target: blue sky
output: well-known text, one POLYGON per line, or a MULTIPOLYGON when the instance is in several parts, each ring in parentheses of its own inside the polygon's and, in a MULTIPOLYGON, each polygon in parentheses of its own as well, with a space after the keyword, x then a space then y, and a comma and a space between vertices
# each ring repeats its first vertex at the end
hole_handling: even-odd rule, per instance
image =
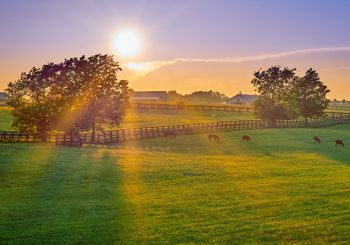
MULTIPOLYGON (((122 64, 131 61, 137 62, 166 61, 178 58, 199 59, 219 59, 279 53, 295 50, 331 47, 350 47, 350 34, 348 30, 350 22, 350 1, 342 0, 327 1, 323 0, 295 0, 291 1, 265 0, 226 1, 222 0, 184 0, 170 1, 166 0, 138 1, 77 0, 67 1, 12 0, 0 2, 0 29, 1 33, 0 58, 0 90, 9 82, 16 79, 21 72, 50 61, 58 62, 69 57, 99 53, 114 53, 112 45, 112 37, 120 29, 130 28, 142 34, 142 51, 138 56, 131 59, 115 56, 122 64)), ((244 69, 232 64, 235 74, 227 74, 229 67, 224 69, 218 64, 212 64, 212 68, 225 75, 220 82, 229 84, 220 88, 222 92, 233 93, 235 89, 251 91, 248 80, 255 69, 274 64, 290 65, 303 69, 309 66, 318 68, 329 84, 334 86, 334 96, 345 96, 339 88, 340 85, 350 86, 350 80, 347 80, 350 51, 341 51, 303 55, 296 57, 274 59, 269 62, 251 62, 244 64, 244 69), (343 67, 333 78, 330 68, 343 67), (246 74, 236 74, 245 70, 246 74), (233 90, 228 91, 231 85, 233 90)), ((185 69, 184 74, 191 74, 192 80, 181 77, 176 78, 181 85, 174 87, 185 92, 191 89, 215 89, 212 84, 206 81, 206 77, 201 74, 195 75, 206 65, 196 62, 183 68, 184 64, 174 64, 170 67, 161 68, 141 78, 132 76, 131 72, 124 75, 129 76, 130 84, 137 89, 147 89, 148 78, 150 86, 156 85, 160 89, 172 89, 173 82, 169 77, 185 69), (184 85, 184 78, 189 83, 188 90, 184 85), (191 66, 193 73, 188 71, 191 66)))

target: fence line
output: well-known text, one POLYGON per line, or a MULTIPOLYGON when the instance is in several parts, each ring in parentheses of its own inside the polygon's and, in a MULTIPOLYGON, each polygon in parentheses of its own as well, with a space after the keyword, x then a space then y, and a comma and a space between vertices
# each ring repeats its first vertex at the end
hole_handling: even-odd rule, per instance
MULTIPOLYGON (((168 131, 174 132, 179 135, 205 133, 240 130, 268 128, 274 127, 279 128, 292 128, 309 127, 307 128, 323 127, 346 123, 350 123, 350 113, 328 113, 327 117, 311 119, 306 122, 303 120, 278 120, 274 126, 270 125, 267 121, 261 120, 250 120, 228 121, 202 123, 184 124, 146 127, 126 129, 119 129, 96 134, 94 139, 91 133, 70 134, 60 133, 53 134, 48 132, 47 136, 47 142, 55 142, 59 144, 79 145, 80 143, 91 144, 111 144, 133 139, 142 139, 158 137, 164 137, 168 131)), ((34 142, 39 140, 36 136, 31 134, 13 131, 0 131, 0 142, 34 142)))

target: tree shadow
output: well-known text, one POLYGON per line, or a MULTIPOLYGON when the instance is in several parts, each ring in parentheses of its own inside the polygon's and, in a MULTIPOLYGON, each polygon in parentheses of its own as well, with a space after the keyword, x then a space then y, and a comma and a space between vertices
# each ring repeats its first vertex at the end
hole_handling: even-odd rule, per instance
MULTIPOLYGON (((1 212, 0 226, 2 242, 15 243, 33 243, 37 244, 50 243, 58 244, 67 243, 94 244, 109 244, 128 240, 127 226, 130 222, 128 207, 121 189, 122 178, 117 159, 105 152, 96 156, 96 149, 57 148, 47 160, 47 165, 35 175, 24 177, 32 179, 23 186, 14 184, 16 188, 21 189, 20 195, 11 200, 9 207, 1 212)), ((7 193, 11 194, 15 189, 8 185, 7 193)), ((16 161, 24 161, 19 157, 16 161)))

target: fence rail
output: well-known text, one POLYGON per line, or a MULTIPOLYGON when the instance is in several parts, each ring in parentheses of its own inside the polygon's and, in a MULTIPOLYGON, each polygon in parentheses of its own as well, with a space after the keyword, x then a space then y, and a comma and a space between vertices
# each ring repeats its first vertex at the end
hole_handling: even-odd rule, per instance
MULTIPOLYGON (((56 144, 69 144, 69 142, 80 142, 86 144, 111 144, 133 139, 144 139, 158 137, 164 137, 168 131, 174 132, 179 135, 205 133, 240 130, 256 129, 276 127, 279 128, 292 128, 309 127, 307 128, 323 127, 340 124, 350 123, 350 113, 329 113, 326 117, 311 119, 307 121, 301 120, 278 120, 275 125, 271 125, 267 121, 261 120, 248 120, 232 121, 212 122, 204 123, 182 124, 162 126, 145 127, 137 128, 112 130, 98 133, 94 136, 90 133, 70 134, 59 133, 55 134, 49 133, 47 135, 47 142, 56 142, 56 144)), ((33 135, 14 131, 4 131, 0 133, 0 142, 29 142, 38 141, 38 138, 33 135)))

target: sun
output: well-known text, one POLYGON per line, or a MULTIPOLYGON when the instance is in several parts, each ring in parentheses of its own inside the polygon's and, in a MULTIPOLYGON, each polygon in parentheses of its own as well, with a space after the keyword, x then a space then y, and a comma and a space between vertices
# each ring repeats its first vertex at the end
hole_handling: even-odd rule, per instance
POLYGON ((138 33, 131 31, 127 30, 125 31, 120 32, 115 36, 114 43, 114 48, 119 55, 124 56, 133 56, 138 54, 140 50, 141 43, 140 39, 140 35, 138 33))

